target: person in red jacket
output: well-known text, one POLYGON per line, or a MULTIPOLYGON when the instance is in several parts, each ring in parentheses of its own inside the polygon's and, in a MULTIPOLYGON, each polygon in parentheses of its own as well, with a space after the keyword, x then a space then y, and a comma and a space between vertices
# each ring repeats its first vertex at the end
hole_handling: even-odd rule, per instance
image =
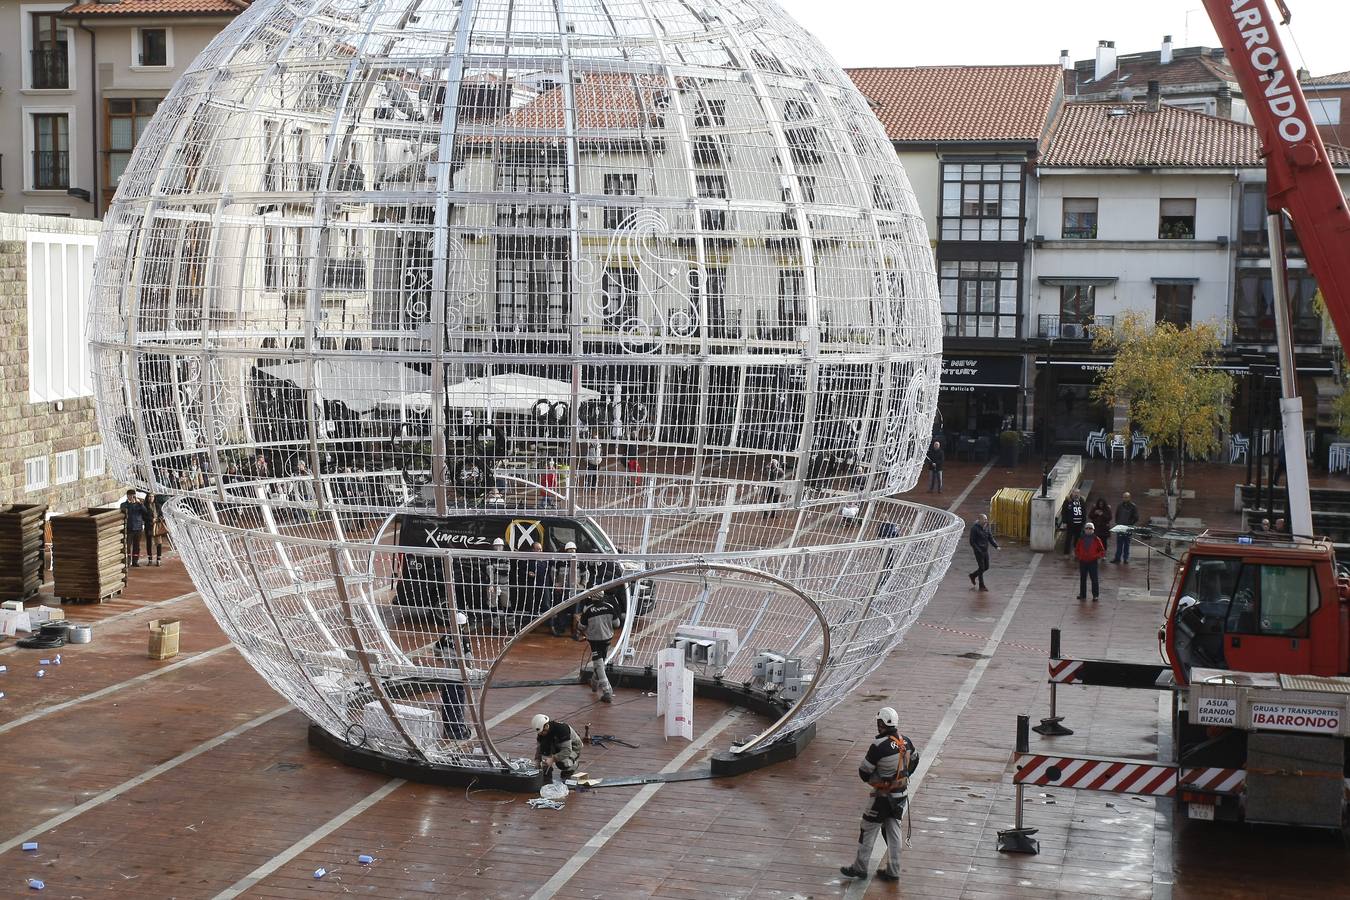
POLYGON ((1106 547, 1097 535, 1093 522, 1084 523, 1082 534, 1074 546, 1074 552, 1079 564, 1080 584, 1078 597, 1080 601, 1085 600, 1087 582, 1090 577, 1092 589, 1092 598, 1094 602, 1099 600, 1099 561, 1106 556, 1106 547))

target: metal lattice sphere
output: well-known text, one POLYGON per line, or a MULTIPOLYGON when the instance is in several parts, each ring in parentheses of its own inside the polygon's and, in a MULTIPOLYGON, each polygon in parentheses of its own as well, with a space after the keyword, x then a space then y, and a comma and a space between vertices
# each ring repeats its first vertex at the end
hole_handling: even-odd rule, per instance
POLYGON ((660 650, 683 638, 699 681, 745 684, 775 712, 743 750, 795 733, 831 708, 897 644, 942 577, 960 528, 949 514, 886 498, 916 483, 936 408, 941 335, 936 282, 925 228, 907 180, 869 105, 820 46, 768 0, 258 0, 211 44, 160 106, 122 176, 99 249, 91 329, 101 422, 115 473, 166 500, 172 536, 213 614, 255 669, 326 732, 372 753, 434 766, 518 768, 521 749, 493 742, 487 697, 505 652, 534 621, 575 597, 621 596, 628 613, 608 656, 618 671, 644 672, 660 650), (764 665, 766 651, 787 659, 786 670, 764 665))

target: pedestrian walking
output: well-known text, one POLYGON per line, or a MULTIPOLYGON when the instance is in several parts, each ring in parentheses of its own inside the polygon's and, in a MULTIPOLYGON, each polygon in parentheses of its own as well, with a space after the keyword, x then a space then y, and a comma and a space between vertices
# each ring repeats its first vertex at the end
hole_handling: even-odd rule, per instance
POLYGON ((615 634, 622 626, 624 613, 624 604, 621 598, 622 587, 616 587, 587 600, 584 607, 575 618, 575 626, 589 643, 591 654, 591 690, 599 693, 601 702, 611 703, 613 699, 613 690, 607 676, 605 661, 615 634))
POLYGON ((777 456, 771 458, 768 464, 765 475, 767 483, 764 488, 763 495, 763 502, 767 505, 761 517, 767 519, 777 515, 776 505, 782 502, 782 493, 779 485, 785 477, 785 469, 783 464, 777 456))
POLYGON ((119 505, 124 515, 125 537, 125 553, 128 564, 132 567, 139 567, 142 540, 145 539, 147 553, 150 552, 149 542, 146 538, 146 527, 149 513, 133 488, 126 491, 126 499, 119 505))
POLYGON ((968 574, 973 586, 978 586, 979 591, 984 592, 988 590, 984 581, 984 573, 990 568, 989 547, 1000 548, 993 536, 987 515, 979 513, 970 527, 969 542, 976 560, 976 570, 968 574))
POLYGON ((536 734, 535 764, 546 770, 552 770, 552 782, 558 783, 574 776, 582 747, 582 741, 573 728, 563 722, 551 720, 546 714, 536 714, 531 721, 536 734))
POLYGON ((891 882, 899 881, 900 857, 903 840, 900 825, 907 801, 908 780, 917 768, 919 755, 912 742, 898 731, 898 712, 886 706, 877 712, 877 734, 858 770, 859 777, 871 787, 871 793, 863 813, 857 854, 853 863, 839 870, 847 878, 864 878, 878 832, 882 834, 888 849, 887 863, 875 873, 880 880, 891 882))
POLYGON ((945 459, 945 455, 940 441, 934 439, 926 457, 926 462, 930 472, 930 481, 929 492, 943 493, 943 467, 945 459))
MULTIPOLYGON (((1122 493, 1122 499, 1115 512, 1115 520, 1117 525, 1135 527, 1139 521, 1139 512, 1136 504, 1132 501, 1130 491, 1122 493)), ((1117 532, 1115 550, 1113 562, 1128 564, 1129 560, 1131 539, 1131 532, 1127 531, 1117 532)))
POLYGON ((593 488, 598 486, 599 474, 603 466, 603 452, 599 439, 593 439, 588 442, 586 455, 587 471, 586 485, 593 488))
POLYGON ((1105 543, 1108 539, 1113 519, 1112 510, 1104 497, 1099 497, 1089 512, 1089 519, 1093 524, 1097 533, 1105 543))
POLYGON ((1082 534, 1075 545, 1075 556, 1079 564, 1080 584, 1077 599, 1081 601, 1086 599, 1086 586, 1090 578, 1092 589, 1092 601, 1099 601, 1099 561, 1106 556, 1105 546, 1097 535, 1093 524, 1089 521, 1083 528, 1082 534))
POLYGON ((1065 554, 1071 553, 1082 533, 1084 524, 1087 520, 1087 505, 1078 489, 1074 489, 1061 510, 1061 520, 1064 525, 1066 533, 1065 554))
POLYGON ((163 512, 163 505, 168 499, 168 495, 147 495, 145 502, 148 514, 146 532, 146 545, 147 564, 151 563, 151 557, 153 551, 153 565, 162 567, 162 557, 164 544, 168 536, 167 522, 163 512))

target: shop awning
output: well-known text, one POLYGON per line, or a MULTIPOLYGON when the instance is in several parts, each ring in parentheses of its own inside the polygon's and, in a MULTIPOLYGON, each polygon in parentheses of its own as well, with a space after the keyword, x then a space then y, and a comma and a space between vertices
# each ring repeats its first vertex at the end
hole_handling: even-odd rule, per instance
POLYGON ((942 359, 941 390, 967 391, 975 389, 1020 389, 1022 385, 1022 356, 982 356, 953 354, 942 359))
POLYGON ((1066 286, 1085 285, 1102 286, 1112 284, 1119 280, 1117 276, 1040 276, 1038 280, 1040 284, 1048 286, 1066 286))

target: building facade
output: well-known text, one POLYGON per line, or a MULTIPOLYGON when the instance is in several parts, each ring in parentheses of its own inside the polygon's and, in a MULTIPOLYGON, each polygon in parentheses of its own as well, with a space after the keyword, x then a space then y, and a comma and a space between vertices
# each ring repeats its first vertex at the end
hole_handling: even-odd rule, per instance
POLYGON ((247 6, 247 0, 100 0, 86 3, 48 2, 7 2, 0 6, 0 58, 7 60, 0 83, 0 119, 9 125, 0 132, 0 211, 96 219, 105 210, 137 139, 160 101, 187 66, 219 30, 247 6))
POLYGON ((0 493, 6 502, 46 504, 54 514, 99 505, 118 499, 119 487, 105 472, 103 444, 94 414, 91 375, 79 324, 84 321, 99 223, 46 216, 0 214, 0 319, 4 324, 4 340, 0 347, 0 365, 6 373, 0 392, 0 493))
POLYGON ((986 439, 1009 427, 1028 428, 1029 399, 1025 348, 1029 294, 1028 241, 1035 228, 1037 185, 1031 175, 1062 99, 1061 75, 1057 65, 853 69, 849 74, 871 100, 912 182, 933 241, 941 291, 944 326, 944 369, 938 430, 951 435, 976 435, 986 439))

